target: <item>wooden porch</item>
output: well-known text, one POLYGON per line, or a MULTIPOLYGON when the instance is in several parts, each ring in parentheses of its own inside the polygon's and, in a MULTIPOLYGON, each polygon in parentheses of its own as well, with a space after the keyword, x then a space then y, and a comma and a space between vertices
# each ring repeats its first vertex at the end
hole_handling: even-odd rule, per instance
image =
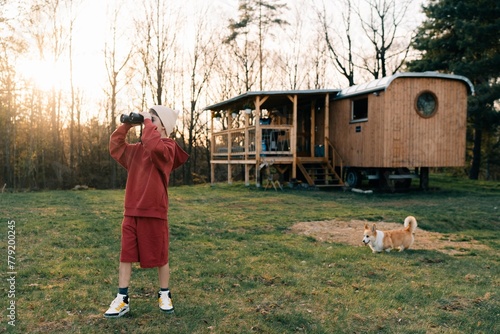
POLYGON ((281 183, 293 182, 306 183, 310 186, 322 187, 343 186, 342 178, 343 162, 327 135, 329 131, 329 103, 337 91, 325 90, 313 90, 315 91, 251 92, 206 108, 211 111, 211 182, 215 183, 215 166, 220 165, 227 165, 227 183, 233 183, 233 166, 244 166, 244 183, 249 186, 252 179, 255 183, 258 188, 271 177, 278 178, 281 183), (253 109, 245 111, 245 105, 251 105, 253 109))

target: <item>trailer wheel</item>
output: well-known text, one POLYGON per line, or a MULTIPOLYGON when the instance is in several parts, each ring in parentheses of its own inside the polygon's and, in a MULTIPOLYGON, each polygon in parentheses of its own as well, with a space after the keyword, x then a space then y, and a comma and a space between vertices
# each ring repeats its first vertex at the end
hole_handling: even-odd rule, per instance
POLYGON ((354 169, 349 169, 346 174, 346 178, 345 179, 347 184, 351 187, 358 187, 360 186, 362 182, 362 178, 360 172, 354 169))

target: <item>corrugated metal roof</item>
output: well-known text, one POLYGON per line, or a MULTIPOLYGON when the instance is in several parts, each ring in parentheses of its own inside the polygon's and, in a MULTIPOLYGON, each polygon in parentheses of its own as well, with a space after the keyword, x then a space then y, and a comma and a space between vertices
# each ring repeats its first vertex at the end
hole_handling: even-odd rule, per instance
POLYGON ((407 72, 397 73, 391 76, 385 77, 366 83, 352 86, 341 90, 335 99, 339 99, 380 91, 386 90, 393 81, 398 78, 408 77, 429 78, 440 78, 454 80, 459 80, 464 82, 468 85, 468 89, 470 94, 474 95, 474 88, 470 80, 463 76, 433 72, 407 72))
POLYGON ((250 91, 245 93, 221 102, 205 107, 204 110, 218 110, 229 105, 233 105, 239 103, 243 104, 250 98, 257 96, 275 96, 280 95, 285 96, 289 95, 308 96, 315 95, 332 94, 332 97, 342 90, 340 89, 316 89, 314 90, 298 90, 276 91, 250 91))
POLYGON ((326 89, 304 90, 270 91, 250 91, 227 100, 205 107, 204 110, 220 110, 225 108, 243 104, 250 98, 257 96, 285 96, 289 95, 310 96, 326 94, 332 94, 333 99, 339 99, 386 90, 393 81, 398 78, 440 78, 452 80, 460 80, 467 84, 469 93, 474 95, 474 88, 470 80, 463 76, 457 75, 440 73, 432 71, 426 72, 405 72, 397 73, 391 76, 385 77, 361 84, 352 86, 344 89, 326 89))

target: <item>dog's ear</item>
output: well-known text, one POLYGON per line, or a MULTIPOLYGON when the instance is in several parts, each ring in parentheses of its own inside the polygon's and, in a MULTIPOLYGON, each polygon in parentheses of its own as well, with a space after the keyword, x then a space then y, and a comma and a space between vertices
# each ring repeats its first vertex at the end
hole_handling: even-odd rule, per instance
POLYGON ((369 229, 368 225, 369 224, 365 223, 364 228, 365 230, 369 229))
POLYGON ((375 222, 372 226, 371 230, 373 231, 371 232, 375 232, 376 230, 376 226, 375 222))

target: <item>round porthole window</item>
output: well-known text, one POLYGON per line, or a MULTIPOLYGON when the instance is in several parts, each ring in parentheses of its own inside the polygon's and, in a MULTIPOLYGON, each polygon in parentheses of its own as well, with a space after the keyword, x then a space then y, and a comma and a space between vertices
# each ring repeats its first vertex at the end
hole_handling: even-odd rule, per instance
POLYGON ((438 107, 438 103, 437 98, 435 94, 429 91, 424 91, 417 96, 416 103, 416 110, 419 115, 426 118, 433 116, 436 112, 438 107))

